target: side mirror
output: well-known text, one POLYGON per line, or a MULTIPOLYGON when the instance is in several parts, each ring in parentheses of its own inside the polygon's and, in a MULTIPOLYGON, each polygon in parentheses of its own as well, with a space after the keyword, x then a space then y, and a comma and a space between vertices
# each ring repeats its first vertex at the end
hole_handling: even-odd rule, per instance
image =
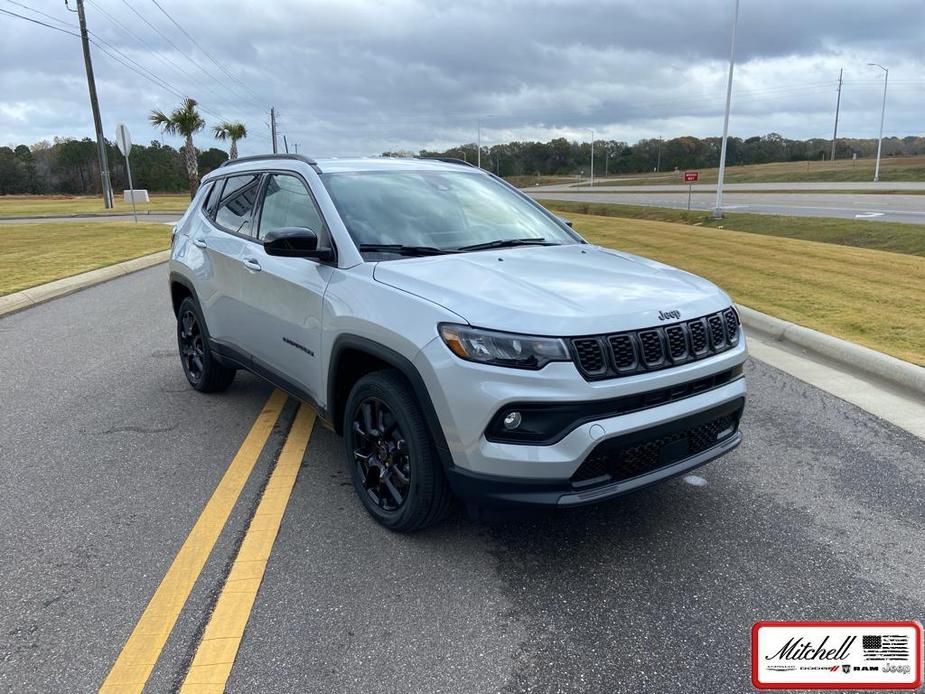
POLYGON ((326 261, 334 259, 333 251, 329 249, 318 249, 318 236, 316 232, 308 228, 302 227, 284 227, 268 231, 263 240, 263 245, 266 253, 272 256, 287 257, 308 258, 326 261))
POLYGON ((573 227, 573 225, 572 221, 568 219, 563 217, 559 217, 559 219, 562 223, 571 228, 573 227))

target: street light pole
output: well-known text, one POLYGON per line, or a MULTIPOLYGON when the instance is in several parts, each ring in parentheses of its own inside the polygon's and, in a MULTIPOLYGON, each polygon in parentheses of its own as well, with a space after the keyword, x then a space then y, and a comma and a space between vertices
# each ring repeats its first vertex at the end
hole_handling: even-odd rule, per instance
POLYGON ((718 176, 716 200, 712 217, 718 219, 722 217, 723 183, 724 179, 726 158, 731 99, 735 56, 735 43, 737 22, 739 7, 739 0, 735 0, 731 39, 730 58, 727 85, 726 102, 720 161, 718 176))
POLYGON ((479 117, 477 123, 477 164, 478 168, 481 168, 481 117, 479 117))
POLYGON ((881 65, 874 63, 867 64, 879 68, 885 72, 881 117, 877 153, 874 182, 879 182, 879 176, 881 156, 882 142, 885 112, 888 78, 889 70, 881 65))

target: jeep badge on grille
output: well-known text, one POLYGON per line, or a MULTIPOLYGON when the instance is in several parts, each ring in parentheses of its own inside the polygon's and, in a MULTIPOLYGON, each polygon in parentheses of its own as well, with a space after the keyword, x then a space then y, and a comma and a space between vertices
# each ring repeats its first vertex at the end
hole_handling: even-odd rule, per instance
POLYGON ((676 310, 670 311, 659 311, 659 320, 680 319, 681 315, 680 311, 676 310))

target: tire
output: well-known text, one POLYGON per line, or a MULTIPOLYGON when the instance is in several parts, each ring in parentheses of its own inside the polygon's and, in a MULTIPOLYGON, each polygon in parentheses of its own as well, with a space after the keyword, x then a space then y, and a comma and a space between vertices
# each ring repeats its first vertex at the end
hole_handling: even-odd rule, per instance
POLYGON ((209 334, 199 306, 190 296, 181 301, 177 314, 177 335, 179 352, 184 373, 190 385, 199 392, 207 393, 224 391, 229 387, 235 377, 236 369, 226 367, 218 362, 209 348, 209 334))
POLYGON ((435 451, 419 404, 407 380, 397 371, 391 369, 369 373, 358 380, 349 394, 344 412, 344 434, 346 461, 356 493, 367 510, 380 525, 397 532, 410 532, 435 524, 446 516, 450 506, 451 494, 442 466, 435 451))

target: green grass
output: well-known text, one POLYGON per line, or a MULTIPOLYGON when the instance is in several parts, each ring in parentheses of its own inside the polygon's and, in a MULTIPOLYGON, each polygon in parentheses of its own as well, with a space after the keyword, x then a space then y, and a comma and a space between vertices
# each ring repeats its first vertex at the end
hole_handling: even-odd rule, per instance
MULTIPOLYGON (((55 215, 98 214, 132 214, 132 203, 124 203, 121 197, 117 196, 113 210, 105 210, 101 197, 91 196, 65 196, 0 196, 0 217, 21 217, 55 215)), ((146 212, 184 212, 190 203, 189 195, 164 194, 151 196, 150 204, 135 203, 140 216, 146 212)))
MULTIPOLYGON (((725 191, 728 193, 769 194, 773 195, 780 194, 804 194, 817 195, 826 194, 849 195, 869 194, 884 195, 925 195, 925 190, 885 189, 878 189, 874 191, 845 189, 810 189, 806 188, 792 189, 737 189, 725 191)), ((602 183, 595 182, 594 188, 586 187, 584 182, 580 188, 574 187, 566 192, 570 194, 592 194, 604 192, 610 194, 627 194, 631 195, 637 192, 618 189, 625 186, 612 187, 602 183)), ((715 193, 717 187, 694 189, 694 194, 715 193)), ((681 195, 688 191, 674 191, 681 195)), ((659 194, 666 194, 660 191, 659 194)))
POLYGON ((722 220, 713 220, 708 212, 646 206, 549 200, 538 200, 541 204, 564 215, 581 214, 667 222, 707 228, 721 228, 763 235, 805 240, 919 256, 925 256, 925 226, 911 224, 818 217, 802 217, 741 213, 726 213, 722 220))
POLYGON ((537 176, 523 175, 521 176, 505 176, 504 179, 512 185, 519 188, 529 188, 538 185, 548 185, 572 183, 576 181, 576 177, 558 176, 537 176))
POLYGON ((164 224, 103 221, 69 222, 51 223, 0 224, 0 296, 41 284, 167 249, 170 242, 170 227, 164 224))
POLYGON ((659 260, 706 277, 727 290, 737 302, 767 313, 866 346, 918 364, 925 365, 925 313, 921 309, 925 295, 925 258, 860 248, 716 228, 696 227, 659 221, 572 214, 575 228, 593 243, 659 260))
MULTIPOLYGON (((872 181, 875 169, 875 158, 867 158, 855 160, 784 162, 727 167, 724 181, 728 183, 775 182, 841 182, 872 181)), ((903 181, 925 181, 925 156, 891 157, 881 159, 880 182, 903 181)), ((656 174, 627 174, 623 177, 606 177, 606 185, 651 185, 684 183, 681 171, 656 174)), ((699 183, 717 183, 718 168, 700 169, 699 183)), ((595 186, 599 180, 596 176, 595 186)))

